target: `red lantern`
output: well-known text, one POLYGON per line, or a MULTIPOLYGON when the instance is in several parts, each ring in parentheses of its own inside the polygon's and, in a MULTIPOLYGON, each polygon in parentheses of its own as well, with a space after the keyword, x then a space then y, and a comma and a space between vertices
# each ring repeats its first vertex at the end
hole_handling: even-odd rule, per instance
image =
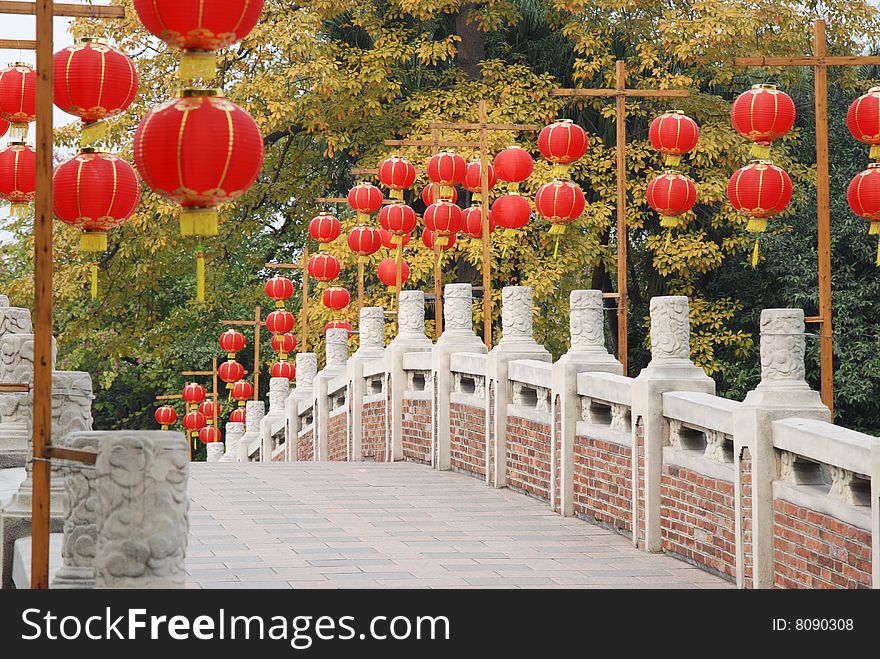
POLYGON ((19 217, 26 215, 28 210, 28 204, 34 201, 35 189, 36 161, 36 153, 30 146, 19 142, 13 142, 8 146, 0 151, 0 197, 12 204, 11 215, 19 217))
POLYGON ((276 303, 276 308, 283 309, 285 301, 289 299, 294 294, 294 285, 288 278, 277 275, 269 279, 266 283, 264 289, 267 296, 276 303))
POLYGON ((147 30, 167 43, 184 51, 180 67, 180 78, 185 81, 200 78, 211 81, 216 75, 215 66, 215 51, 225 48, 245 38, 252 30, 259 20, 264 0, 213 0, 209 3, 202 0, 134 0, 134 7, 139 19, 147 30))
MULTIPOLYGON (((396 292, 396 274, 397 272, 396 259, 392 258, 386 258, 381 261, 377 269, 377 274, 380 281, 390 288, 391 292, 396 292)), ((406 261, 401 261, 401 285, 405 284, 409 277, 410 269, 406 261)))
POLYGON ((873 87, 865 94, 855 99, 848 109, 846 121, 851 134, 858 140, 871 146, 869 155, 870 159, 880 159, 880 87, 873 87))
POLYGON ((538 213, 553 224, 548 232, 551 235, 558 235, 564 233, 566 224, 578 218, 582 214, 585 204, 585 200, 583 192, 579 186, 573 182, 561 180, 555 180, 541 186, 536 193, 535 204, 538 213))
POLYGON ((665 166, 674 167, 679 165, 683 154, 690 152, 697 144, 699 137, 699 128, 696 122, 679 110, 665 112, 653 120, 649 128, 649 139, 653 148, 665 155, 665 166))
POLYGON ((668 171, 653 178, 648 184, 646 196, 648 203, 661 217, 660 223, 662 227, 675 228, 684 225, 679 221, 678 216, 691 210, 696 201, 696 186, 693 180, 686 176, 676 172, 668 171))
POLYGON ((198 408, 198 412, 202 413, 205 417, 208 425, 212 425, 215 414, 215 407, 213 401, 207 400, 200 404, 198 408))
POLYGON ((154 414, 155 421, 160 425, 162 430, 168 430, 168 427, 174 424, 177 420, 178 416, 176 411, 173 407, 165 405, 157 408, 154 414))
POLYGON ((0 118, 12 125, 11 138, 15 141, 23 141, 28 131, 28 124, 36 119, 36 73, 33 67, 25 63, 15 63, 0 70, 0 118))
POLYGON ((219 234, 216 206, 234 201, 251 187, 262 169, 264 153, 262 137, 256 124, 249 114, 214 90, 186 89, 183 98, 167 101, 148 112, 139 125, 134 138, 134 157, 135 165, 145 184, 157 193, 183 206, 180 218, 182 235, 211 236, 219 234))
POLYGON ((426 227, 432 231, 441 235, 455 234, 461 229, 462 217, 462 209, 450 201, 441 201, 433 204, 427 208, 424 214, 424 222, 426 227))
POLYGON ((526 180, 532 173, 534 165, 533 157, 525 150, 517 146, 510 146, 495 156, 494 165, 497 177, 509 183, 508 190, 512 192, 519 190, 519 183, 526 180))
POLYGON ((293 314, 284 309, 279 309, 270 313, 267 317, 265 323, 268 330, 274 334, 285 334, 293 331, 295 324, 295 318, 293 314))
POLYGON ((240 423, 244 424, 246 420, 246 412, 245 408, 241 407, 237 407, 231 411, 229 418, 229 423, 240 423))
POLYGON ((354 253, 358 254, 361 262, 365 261, 367 257, 375 253, 381 246, 381 236, 377 230, 365 225, 357 225, 349 232, 347 240, 349 247, 354 253))
POLYGON ((54 82, 54 104, 63 111, 80 118, 83 124, 82 144, 89 144, 103 137, 103 120, 119 115, 130 106, 138 92, 138 76, 132 61, 124 54, 110 47, 101 40, 90 38, 76 39, 75 45, 64 48, 55 53, 53 60, 54 82))
POLYGON ((292 382, 295 378, 295 374, 296 370, 294 364, 286 361, 279 361, 271 364, 270 374, 272 378, 286 378, 292 382))
MULTIPOLYGON (((464 210, 462 214, 462 232, 473 238, 482 238, 482 208, 478 206, 473 206, 464 210)), ((489 224, 489 233, 493 233, 496 225, 491 210, 488 214, 489 224)))
POLYGON ((85 148, 80 154, 59 166, 53 176, 54 215, 61 221, 84 231, 80 239, 80 249, 89 252, 101 252, 107 249, 107 231, 120 225, 132 216, 139 202, 140 188, 134 169, 126 162, 111 154, 91 148, 85 148))
POLYGON ((582 157, 585 153, 589 145, 586 131, 570 120, 564 119, 558 119, 553 123, 544 127, 538 135, 538 147, 543 157, 554 164, 553 173, 554 177, 563 177, 567 172, 568 166, 582 157))
POLYGON ((390 195, 391 199, 403 200, 403 190, 412 186, 416 178, 416 172, 415 168, 407 159, 396 156, 394 156, 383 161, 378 168, 378 176, 380 181, 392 191, 390 195))
POLYGON ((244 380, 240 380, 234 384, 231 393, 231 397, 238 402, 240 407, 244 407, 246 402, 254 396, 254 388, 252 384, 244 380))
POLYGON ((213 426, 208 426, 201 429, 198 434, 199 439, 203 444, 218 443, 222 441, 221 431, 217 428, 213 426))
MULTIPOLYGON (((455 245, 456 239, 455 233, 440 237, 442 239, 436 244, 439 250, 447 251, 455 245)), ((434 250, 435 244, 435 236, 436 234, 429 229, 424 229, 422 233, 422 240, 424 245, 430 250, 434 250)))
POLYGON ((861 172, 854 177, 848 187, 847 195, 849 206, 855 214, 869 221, 869 235, 878 235, 877 265, 880 266, 880 163, 870 163, 867 169, 861 172))
MULTIPOLYGON (((767 161, 753 161, 738 170, 730 177, 727 188, 727 196, 736 210, 749 216, 747 231, 758 233, 766 231, 768 218, 779 213, 787 207, 792 195, 792 183, 786 171, 767 161)), ((757 265, 758 259, 759 242, 757 236, 751 259, 753 267, 757 265)))
POLYGON ((339 287, 331 287, 324 290, 322 296, 322 302, 326 308, 338 311, 347 307, 350 302, 350 294, 345 288, 339 287))
MULTIPOLYGON (((481 164, 479 160, 475 160, 468 164, 463 185, 467 190, 473 193, 472 202, 480 201, 482 187, 481 164)), ((488 164, 488 189, 491 190, 495 187, 497 180, 493 165, 488 164)))
POLYGON ((775 85, 758 84, 742 94, 734 101, 731 110, 731 119, 734 129, 741 135, 754 143, 750 153, 754 158, 765 159, 770 156, 770 143, 784 136, 792 129, 796 116, 796 111, 792 99, 785 93, 776 89, 775 85))
POLYGON ((198 436, 200 430, 207 425, 207 418, 200 412, 196 411, 194 412, 189 412, 184 416, 183 421, 184 428, 189 431, 191 436, 194 437, 198 436))
POLYGON ((237 353, 246 347, 246 338, 242 333, 233 329, 229 329, 221 334, 218 341, 221 348, 227 355, 230 359, 234 359, 237 353))
POLYGON ((512 192, 496 199, 492 206, 491 211, 498 226, 508 229, 516 229, 521 228, 527 225, 531 216, 531 205, 526 199, 517 193, 512 192))
POLYGON ((328 282, 338 277, 342 268, 337 258, 329 254, 324 253, 320 253, 310 256, 307 267, 309 275, 321 282, 328 282))
POLYGON ((369 221, 369 215, 376 212, 382 207, 384 199, 381 190, 377 187, 368 182, 360 182, 350 190, 347 198, 349 206, 358 213, 358 221, 362 223, 369 221))
POLYGON ((324 244, 332 242, 338 238, 341 233, 341 224, 339 220, 331 214, 325 212, 321 212, 309 222, 309 232, 311 237, 318 242, 324 244))
MULTIPOLYGON (((435 184, 428 184, 423 189, 421 193, 421 198, 425 206, 429 206, 435 202, 434 195, 435 184)), ((447 200, 451 201, 455 204, 458 200, 458 193, 456 188, 451 188, 452 192, 447 200)))
POLYGON ((206 391, 204 387, 196 383, 188 383, 184 388, 182 394, 183 400, 190 405, 196 405, 205 400, 206 395, 206 391))
POLYGON ((219 365, 218 374, 221 380, 227 384, 227 388, 231 389, 234 383, 243 378, 245 374, 245 369, 241 364, 233 360, 228 360, 219 365))
POLYGON ((286 355, 292 353, 296 350, 297 340, 293 334, 287 333, 289 334, 279 334, 273 335, 271 342, 272 349, 281 354, 282 361, 286 356, 286 355))
POLYGON ((438 197, 442 200, 450 200, 453 196, 455 186, 463 182, 466 175, 467 165, 463 157, 451 150, 446 149, 433 156, 428 163, 427 174, 430 181, 439 185, 438 197))
POLYGON ((410 241, 410 234, 405 234, 402 236, 398 236, 384 229, 378 229, 381 239, 382 246, 388 249, 398 249, 398 241, 402 241, 402 246, 406 246, 410 241))
POLYGON ((325 324, 324 329, 324 336, 330 329, 343 329, 350 333, 354 329, 350 323, 343 321, 332 321, 325 324))
POLYGON ((417 217, 415 212, 410 206, 400 203, 384 206, 379 215, 379 223, 383 229, 389 231, 397 236, 402 236, 410 233, 417 227, 417 217))

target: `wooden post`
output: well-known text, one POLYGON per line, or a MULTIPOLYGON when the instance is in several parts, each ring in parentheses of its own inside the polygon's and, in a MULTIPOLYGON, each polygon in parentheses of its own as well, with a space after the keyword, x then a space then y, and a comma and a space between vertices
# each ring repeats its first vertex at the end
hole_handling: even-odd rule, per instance
POLYGON ((434 255, 433 278, 434 282, 435 302, 435 334, 438 339, 442 335, 443 327, 442 279, 442 271, 440 265, 440 261, 442 254, 439 244, 440 237, 435 234, 433 247, 434 255))
POLYGON ((359 321, 361 309, 363 308, 364 300, 364 264, 362 261, 362 257, 358 256, 357 269, 358 289, 357 293, 358 299, 358 312, 357 316, 359 321))

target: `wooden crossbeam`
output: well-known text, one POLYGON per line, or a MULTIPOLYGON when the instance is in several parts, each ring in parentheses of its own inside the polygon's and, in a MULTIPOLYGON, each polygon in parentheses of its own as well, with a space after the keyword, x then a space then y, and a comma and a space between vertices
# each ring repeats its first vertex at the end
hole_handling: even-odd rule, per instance
POLYGON ((656 98, 679 97, 689 97, 691 93, 687 90, 652 90, 630 89, 625 88, 593 89, 562 88, 553 90, 552 95, 556 97, 604 97, 604 98, 621 96, 631 98, 656 98))
MULTIPOLYGON (((97 5, 87 5, 68 3, 52 3, 54 15, 60 17, 89 18, 118 19, 125 18, 125 7, 97 5)), ((36 2, 1 1, 0 6, 0 14, 23 15, 36 15, 36 2)))
MULTIPOLYGON (((385 146, 406 147, 431 147, 437 144, 431 140, 384 140, 383 143, 385 146)), ((476 148, 480 147, 480 142, 460 140, 446 140, 441 146, 448 148, 467 148, 471 147, 476 148)))
POLYGON ((47 446, 45 452, 45 457, 52 459, 59 459, 76 461, 84 464, 93 465, 96 463, 97 453, 93 452, 57 446, 47 446))
POLYGON ((536 124, 524 124, 502 123, 492 124, 485 122, 474 123, 460 122, 431 122, 427 125, 432 129, 447 129, 467 131, 472 130, 507 131, 539 131, 544 127, 536 124))
POLYGON ((30 390, 30 385, 24 384, 0 384, 0 393, 28 393, 30 390))
POLYGON ((36 50, 36 40, 6 39, 0 39, 0 49, 21 50, 36 50))
POLYGON ((176 400, 184 398, 180 393, 175 395, 167 395, 155 396, 155 400, 159 401, 170 400, 176 400))
POLYGON ((790 57, 756 56, 754 57, 738 57, 734 59, 735 65, 740 67, 751 66, 761 67, 784 66, 857 66, 880 65, 880 56, 814 56, 790 57))
POLYGON ((342 203, 347 203, 347 198, 339 197, 319 197, 314 200, 318 203, 335 203, 333 204, 342 203))
POLYGON ((378 168, 355 168, 351 170, 352 174, 356 176, 378 176, 378 168))

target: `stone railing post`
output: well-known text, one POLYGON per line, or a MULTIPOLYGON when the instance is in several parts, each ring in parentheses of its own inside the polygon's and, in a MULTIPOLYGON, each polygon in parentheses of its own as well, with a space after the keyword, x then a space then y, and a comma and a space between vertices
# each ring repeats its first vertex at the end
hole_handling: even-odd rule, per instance
MULTIPOLYGON (((450 370, 451 354, 463 352, 485 354, 487 350, 485 345, 473 330, 472 286, 468 284, 449 284, 444 287, 443 309, 444 331, 434 346, 431 359, 432 363, 433 397, 432 414, 434 430, 432 445, 432 466, 442 470, 450 470, 451 464, 450 395, 454 387, 453 377, 450 370)), ((402 441, 400 446, 395 448, 402 459, 402 441)))
POLYGON ((315 454, 315 461, 328 461, 329 420, 330 406, 328 395, 328 384, 331 379, 346 372, 346 365, 348 357, 348 331, 344 329, 329 329, 326 334, 325 340, 326 356, 326 366, 316 376, 313 384, 315 400, 314 413, 314 431, 317 450, 315 454))
POLYGON ((385 352, 385 344, 384 337, 385 323, 384 310, 379 307, 365 307, 361 309, 359 324, 359 347, 348 361, 349 397, 349 409, 351 413, 350 426, 350 460, 360 462, 363 458, 362 444, 363 428, 363 400, 366 394, 366 388, 363 374, 365 361, 384 358, 385 352))
POLYGON ((715 393, 715 382, 690 360, 690 327, 688 298, 684 296, 653 297, 650 304, 651 361, 634 380, 632 389, 633 525, 633 542, 651 552, 661 551, 660 481, 662 472, 662 448, 668 441, 668 428, 663 419, 662 393, 673 391, 715 393), (639 481, 643 482, 643 496, 639 496, 639 481), (641 454, 644 466, 640 469, 641 454))
MULTIPOLYGON (((570 293, 570 327, 571 347, 553 366, 552 416, 551 433, 551 455, 555 456, 558 448, 559 454, 559 512, 568 517, 574 514, 573 500, 574 443, 579 412, 577 385, 577 373, 590 371, 622 374, 622 366, 607 350, 605 344, 604 306, 602 292, 598 290, 575 290, 570 293)), ((551 508, 555 500, 556 459, 551 462, 551 508)))
POLYGON ((493 472, 494 487, 506 487, 507 479, 507 408, 512 398, 512 387, 508 379, 509 363, 514 360, 529 359, 546 362, 552 362, 550 353, 533 339, 533 308, 532 289, 528 287, 510 286, 502 289, 502 339, 487 355, 487 377, 491 410, 495 413, 491 429, 495 460, 493 472))
POLYGON ((313 385, 317 372, 317 355, 313 353, 297 353, 296 358, 296 386, 285 401, 287 461, 295 461, 297 457, 296 444, 300 430, 300 421, 298 413, 298 406, 302 400, 310 400, 313 396, 313 385))
POLYGON ((223 441, 206 444, 206 462, 219 462, 225 453, 225 446, 223 441))
POLYGON ((97 519, 97 539, 94 564, 96 587, 108 589, 151 588, 184 588, 186 579, 185 564, 188 534, 188 515, 189 499, 187 493, 189 470, 187 441, 182 433, 158 431, 135 432, 120 431, 103 434, 98 445, 96 469, 96 488, 99 504, 97 519))
POLYGON ((245 432, 245 424, 237 422, 230 422, 225 425, 225 451, 218 461, 225 462, 236 462, 238 459, 238 445, 245 432))
POLYGON ((387 430, 390 447, 388 461, 403 460, 403 395, 407 388, 406 375, 403 366, 405 353, 427 352, 432 350, 433 344, 425 333, 425 299, 423 291, 403 290, 400 295, 400 305, 398 315, 398 335, 390 342, 385 354, 386 385, 389 393, 390 409, 386 406, 387 430))
POLYGON ((286 377, 276 378, 272 377, 270 381, 269 390, 269 411, 261 421, 260 429, 261 441, 261 462, 271 462, 276 448, 272 430, 273 426, 277 428, 284 425, 285 402, 290 392, 290 382, 286 377))
POLYGON ((260 433, 261 423, 265 415, 265 403, 262 401, 255 401, 251 400, 246 403, 246 410, 245 433, 237 444, 239 462, 246 462, 250 461, 250 456, 255 448, 254 444, 258 444, 260 440, 260 433))
POLYGON ((772 588, 774 579, 773 512, 773 481, 778 477, 778 472, 772 434, 772 421, 793 417, 830 421, 830 411, 821 401, 819 393, 811 389, 805 379, 805 333, 804 314, 801 309, 766 309, 761 313, 760 330, 761 383, 747 394, 742 404, 734 413, 735 494, 736 510, 737 582, 740 587, 751 585, 755 588, 772 588), (751 510, 743 507, 744 485, 750 485, 751 510), (751 557, 745 551, 747 525, 751 534, 751 557), (751 570, 746 569, 751 558, 751 570))

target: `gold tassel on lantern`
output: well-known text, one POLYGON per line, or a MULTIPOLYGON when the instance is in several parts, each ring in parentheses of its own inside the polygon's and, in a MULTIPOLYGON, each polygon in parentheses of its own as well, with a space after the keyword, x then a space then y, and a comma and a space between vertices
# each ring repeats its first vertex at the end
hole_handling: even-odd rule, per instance
MULTIPOLYGON (((108 247, 108 241, 106 232, 92 231, 88 231, 81 234, 80 239, 80 251, 87 252, 97 253, 106 251, 108 247)), ((91 295, 91 299, 94 300, 98 299, 99 266, 97 255, 93 257, 90 265, 91 295)))
POLYGON ((105 141, 107 136, 107 127, 105 121, 96 121, 83 124, 80 140, 80 146, 84 148, 92 146, 97 143, 105 141))
POLYGON ((370 215, 368 213, 358 212, 357 217, 358 223, 363 224, 369 223, 370 219, 370 215))
POLYGON ((216 208, 182 208, 180 215, 180 228, 182 236, 217 236, 219 233, 219 220, 216 208))
POLYGON ((12 123, 9 134, 11 142, 23 142, 26 140, 29 130, 29 123, 12 123))
POLYGON ((403 190, 393 189, 390 191, 389 198, 400 201, 404 201, 404 195, 403 190))
POLYGON ((196 248, 196 272, 197 294, 197 301, 201 303, 205 302, 205 265, 204 252, 203 248, 200 246, 196 248))
POLYGON ((755 240, 753 251, 752 250, 751 264, 753 268, 756 268, 759 258, 759 237, 756 237, 755 240))
POLYGON ((764 233, 767 229, 767 218, 757 218, 753 217, 749 219, 746 230, 749 232, 758 233, 764 233))
POLYGON ((179 72, 180 80, 184 83, 198 79, 205 81, 213 80, 216 76, 216 59, 214 51, 187 50, 182 54, 179 72))
POLYGON ((99 267, 97 258, 93 258, 93 259, 90 265, 91 277, 91 299, 96 300, 98 296, 98 283, 99 267))
POLYGON ((552 178, 567 179, 570 165, 556 163, 552 166, 551 173, 552 178))
POLYGON ((29 211, 29 203, 24 203, 17 202, 11 204, 10 215, 15 218, 22 218, 27 216, 29 211))
POLYGON ((764 160, 770 159, 771 147, 769 141, 764 143, 753 143, 750 150, 750 155, 753 159, 764 160))
POLYGON ((880 268, 880 221, 872 221, 869 226, 869 235, 878 235, 878 246, 876 258, 876 265, 880 268))
POLYGON ((678 167, 681 163, 682 155, 665 155, 665 167, 678 167))
POLYGON ((869 157, 874 160, 880 160, 880 144, 873 144, 870 148, 869 153, 869 157))

